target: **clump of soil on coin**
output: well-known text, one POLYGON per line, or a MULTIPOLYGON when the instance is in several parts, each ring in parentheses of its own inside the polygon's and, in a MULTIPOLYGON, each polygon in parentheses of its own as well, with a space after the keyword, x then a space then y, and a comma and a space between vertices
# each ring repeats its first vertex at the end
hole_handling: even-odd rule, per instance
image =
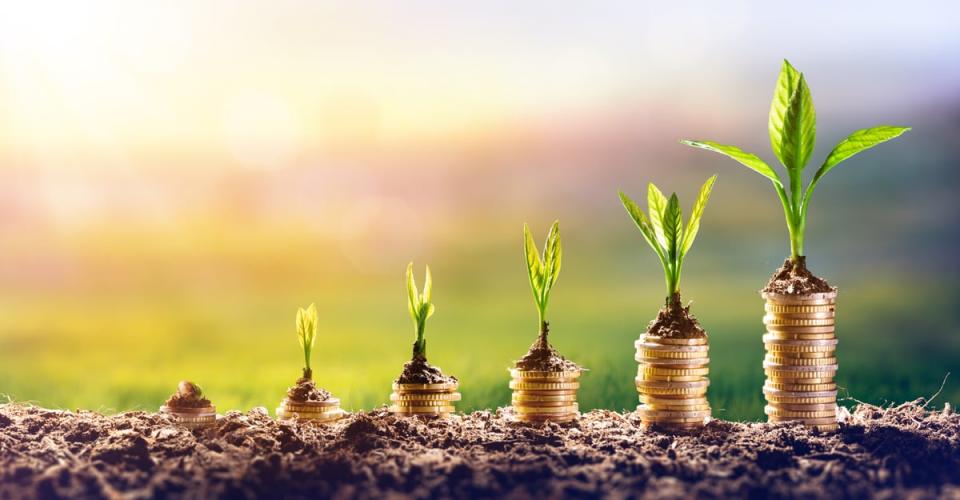
POLYGON ((331 393, 321 388, 317 387, 312 378, 302 377, 297 380, 296 384, 287 390, 287 398, 292 401, 297 402, 323 402, 331 399, 331 393))
POLYGON ((170 408, 203 408, 211 406, 211 402, 203 396, 202 389, 198 386, 189 381, 184 380, 179 382, 177 391, 166 400, 165 405, 170 408))
POLYGON ((131 412, 109 417, 92 412, 64 412, 14 404, 0 404, 0 498, 101 498, 105 497, 220 498, 291 497, 378 498, 403 497, 423 498, 698 497, 723 498, 956 498, 960 493, 960 416, 951 411, 928 411, 920 401, 889 408, 860 405, 835 434, 818 434, 797 424, 739 423, 712 420, 698 433, 663 434, 643 429, 635 415, 598 410, 583 414, 577 421, 562 426, 550 422, 536 427, 515 425, 506 412, 485 411, 448 419, 415 420, 394 416, 383 410, 353 414, 328 427, 271 419, 262 407, 245 413, 230 411, 208 428, 193 432, 177 427, 157 413, 131 412))
POLYGON ((699 323, 695 316, 690 313, 690 306, 684 307, 681 302, 680 293, 672 294, 669 301, 660 309, 656 318, 647 326, 647 334, 654 336, 682 339, 701 338, 706 337, 706 333, 699 323))
POLYGON ((835 292, 836 288, 832 286, 826 281, 812 274, 806 267, 806 257, 800 256, 796 263, 789 258, 785 260, 784 264, 774 273, 762 292, 787 295, 800 295, 835 292))
POLYGON ((415 354, 412 360, 405 363, 402 372, 394 382, 404 384, 429 384, 452 383, 457 382, 457 378, 443 374, 441 369, 428 363, 426 357, 415 354))
POLYGON ((530 371, 558 372, 567 371, 577 371, 582 370, 580 366, 574 362, 563 357, 548 341, 549 325, 545 322, 542 326, 538 338, 531 346, 527 353, 520 359, 516 361, 515 366, 519 370, 530 371))

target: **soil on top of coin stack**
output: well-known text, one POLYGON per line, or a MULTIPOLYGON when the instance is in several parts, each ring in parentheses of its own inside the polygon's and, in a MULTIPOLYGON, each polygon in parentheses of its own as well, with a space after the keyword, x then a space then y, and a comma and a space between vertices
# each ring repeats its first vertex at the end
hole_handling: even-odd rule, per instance
POLYGON ((331 393, 321 388, 317 387, 315 383, 311 378, 302 377, 297 380, 296 384, 288 389, 287 394, 288 399, 295 402, 323 402, 331 399, 331 393))
POLYGON ((395 379, 395 383, 402 384, 429 384, 456 383, 458 378, 443 374, 440 368, 429 364, 425 356, 414 356, 412 360, 404 364, 403 369, 399 377, 395 379))
POLYGON ((832 286, 826 281, 814 275, 807 269, 805 256, 800 256, 796 264, 788 257, 784 263, 772 276, 768 283, 761 292, 786 295, 801 295, 836 292, 836 288, 832 286))
POLYGON ((0 404, 0 498, 245 498, 268 497, 380 498, 582 498, 658 497, 681 498, 956 498, 960 493, 960 415, 949 410, 931 411, 920 401, 889 408, 861 405, 841 423, 838 433, 820 434, 795 423, 741 423, 713 420, 695 434, 669 435, 645 431, 632 415, 595 409, 568 425, 516 426, 506 412, 480 411, 456 419, 412 420, 380 410, 351 414, 332 427, 271 419, 262 407, 246 413, 230 411, 208 428, 193 432, 173 426, 158 413, 132 412, 109 416, 87 411, 67 412, 14 404, 0 404))
POLYGON ((541 333, 525 355, 515 362, 515 368, 526 371, 561 372, 566 371, 578 371, 582 369, 578 364, 562 356, 547 340, 549 329, 548 324, 544 323, 541 329, 541 333))
POLYGON ((188 381, 181 381, 176 392, 169 397, 165 402, 165 406, 172 408, 204 408, 210 406, 211 402, 203 396, 202 392, 198 386, 188 381))
POLYGON ((661 307, 656 318, 648 326, 647 331, 649 335, 667 338, 689 339, 707 337, 706 333, 699 323, 696 317, 689 312, 690 306, 684 307, 681 302, 680 293, 675 293, 671 298, 669 302, 661 307))

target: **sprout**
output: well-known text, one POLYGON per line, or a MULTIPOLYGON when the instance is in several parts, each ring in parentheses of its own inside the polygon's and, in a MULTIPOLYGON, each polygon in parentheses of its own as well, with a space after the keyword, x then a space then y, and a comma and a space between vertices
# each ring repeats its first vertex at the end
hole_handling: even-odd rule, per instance
POLYGON ((312 351, 317 332, 317 328, 318 316, 315 304, 312 303, 307 309, 300 308, 297 313, 296 324, 298 339, 304 353, 304 358, 303 379, 312 379, 312 371, 310 363, 312 351))
POLYGON ((774 153, 786 169, 789 181, 789 192, 775 171, 759 157, 733 146, 722 145, 714 142, 682 140, 683 144, 716 152, 727 156, 768 178, 772 182, 783 207, 790 236, 791 250, 791 261, 795 264, 803 265, 805 231, 808 206, 817 183, 827 172, 840 163, 860 152, 897 137, 911 129, 907 127, 881 126, 856 131, 836 145, 804 190, 803 185, 803 171, 813 152, 816 135, 816 118, 812 97, 804 77, 785 59, 777 83, 769 115, 768 127, 771 145, 774 153))
POLYGON ((657 254, 663 267, 667 289, 667 305, 674 298, 679 298, 679 283, 684 259, 689 251, 698 232, 701 218, 716 179, 716 174, 703 183, 688 223, 684 230, 681 210, 677 196, 674 192, 668 200, 652 182, 648 186, 648 203, 649 219, 640 207, 623 192, 618 193, 626 210, 640 230, 645 239, 657 254))
POLYGON ((431 303, 432 287, 432 279, 429 266, 426 266, 424 286, 422 293, 418 291, 413 272, 413 262, 407 266, 406 277, 408 296, 408 309, 415 326, 416 338, 413 348, 413 358, 426 360, 426 343, 424 333, 426 321, 435 312, 435 306, 431 303))
POLYGON ((545 343, 548 332, 548 324, 546 314, 550 293, 557 280, 560 271, 562 254, 559 230, 559 221, 555 221, 548 232, 541 256, 527 224, 524 224, 525 254, 529 279, 539 317, 540 329, 540 340, 545 343))

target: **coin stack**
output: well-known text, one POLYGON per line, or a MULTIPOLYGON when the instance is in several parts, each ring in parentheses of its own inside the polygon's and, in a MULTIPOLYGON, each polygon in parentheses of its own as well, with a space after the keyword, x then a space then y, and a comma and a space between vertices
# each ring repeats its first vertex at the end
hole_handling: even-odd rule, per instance
POLYGON ((445 418, 455 411, 454 402, 461 400, 461 394, 457 392, 458 386, 457 382, 424 384, 410 383, 394 383, 390 398, 393 403, 389 409, 392 414, 404 416, 429 416, 445 418))
POLYGON ((343 417, 345 413, 340 407, 340 399, 331 397, 323 401, 295 401, 285 397, 276 411, 277 417, 281 419, 295 419, 320 423, 331 423, 336 421, 343 417))
POLYGON ((838 367, 835 352, 837 342, 834 325, 836 292, 796 296, 764 293, 766 315, 763 317, 767 332, 763 338, 767 354, 763 364, 767 379, 763 391, 768 404, 764 409, 770 422, 802 421, 806 426, 822 431, 838 430, 836 397, 837 391, 834 379, 838 367))
POLYGON ((708 373, 708 341, 707 337, 693 338, 667 338, 645 334, 635 342, 636 352, 635 360, 639 363, 636 384, 641 404, 636 408, 643 425, 662 428, 666 430, 699 428, 704 425, 712 413, 706 395, 709 384, 708 373))
POLYGON ((203 428, 214 424, 216 420, 216 410, 214 406, 210 405, 203 407, 173 407, 166 405, 161 405, 159 412, 165 414, 170 415, 181 425, 191 430, 199 428, 203 428))
POLYGON ((549 421, 561 423, 573 421, 580 415, 576 397, 582 370, 562 371, 530 371, 510 369, 512 379, 509 386, 513 391, 512 404, 515 420, 522 422, 544 422, 549 421))

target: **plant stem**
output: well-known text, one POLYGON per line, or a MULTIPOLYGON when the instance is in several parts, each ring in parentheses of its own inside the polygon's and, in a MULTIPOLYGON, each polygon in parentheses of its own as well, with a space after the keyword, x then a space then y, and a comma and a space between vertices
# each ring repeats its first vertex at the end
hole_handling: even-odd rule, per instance
POLYGON ((540 328, 538 338, 538 343, 545 348, 548 344, 549 324, 548 322, 544 320, 541 315, 540 328))

